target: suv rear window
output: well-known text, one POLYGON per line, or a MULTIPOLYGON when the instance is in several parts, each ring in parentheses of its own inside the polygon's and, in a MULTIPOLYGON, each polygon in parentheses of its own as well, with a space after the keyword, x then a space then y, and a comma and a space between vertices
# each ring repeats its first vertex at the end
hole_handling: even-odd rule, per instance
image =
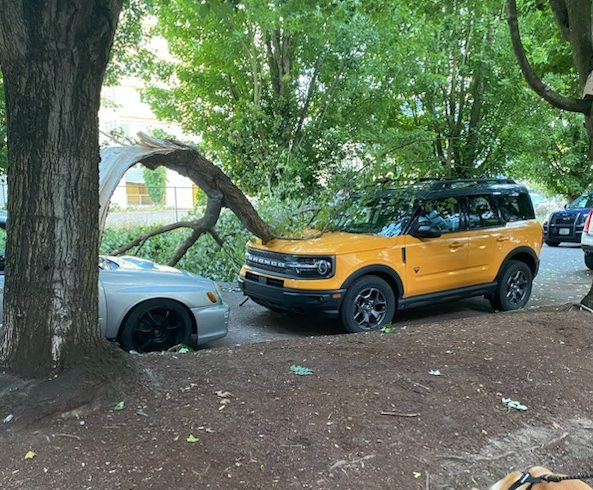
POLYGON ((535 217, 533 208, 528 194, 519 194, 517 195, 508 195, 496 196, 496 200, 502 216, 506 222, 511 222, 534 219, 535 217))

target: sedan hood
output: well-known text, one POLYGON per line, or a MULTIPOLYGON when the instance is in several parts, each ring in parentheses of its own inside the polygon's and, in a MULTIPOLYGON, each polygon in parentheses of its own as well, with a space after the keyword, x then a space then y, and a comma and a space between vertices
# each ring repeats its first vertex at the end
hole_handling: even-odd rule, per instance
POLYGON ((183 287, 189 285, 194 288, 197 285, 213 292, 216 288, 214 281, 195 274, 180 270, 173 267, 158 264, 149 260, 131 256, 114 257, 112 256, 101 256, 99 261, 100 267, 100 277, 104 280, 115 281, 120 285, 127 282, 135 287, 139 285, 146 287, 153 285, 170 285, 183 287))
POLYGON ((403 237, 386 237, 378 235, 337 232, 323 234, 314 238, 294 240, 286 239, 274 239, 263 245, 259 239, 249 245, 253 248, 286 254, 305 255, 336 255, 388 248, 403 243, 403 237))
POLYGON ((124 270, 128 271, 133 270, 167 272, 173 273, 182 274, 185 273, 173 267, 158 264, 152 261, 133 256, 102 256, 100 259, 100 263, 103 268, 109 270, 124 270))

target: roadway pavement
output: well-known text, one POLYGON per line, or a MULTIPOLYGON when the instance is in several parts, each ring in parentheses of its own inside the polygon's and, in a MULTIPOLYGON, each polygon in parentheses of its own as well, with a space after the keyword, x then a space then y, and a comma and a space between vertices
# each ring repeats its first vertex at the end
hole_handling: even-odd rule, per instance
MULTIPOLYGON (((212 343, 209 347, 228 346, 298 337, 338 334, 342 332, 336 320, 318 319, 294 315, 273 313, 249 300, 245 304, 240 305, 244 298, 239 289, 231 283, 222 284, 225 302, 231 305, 229 333, 225 338, 212 343)), ((593 271, 588 270, 584 263, 583 254, 579 246, 564 245, 556 248, 545 246, 542 251, 540 271, 535 280, 532 295, 527 308, 578 302, 588 291, 593 281, 593 271)), ((402 326, 422 323, 492 314, 489 302, 481 297, 455 302, 441 303, 397 314, 393 324, 402 326)))

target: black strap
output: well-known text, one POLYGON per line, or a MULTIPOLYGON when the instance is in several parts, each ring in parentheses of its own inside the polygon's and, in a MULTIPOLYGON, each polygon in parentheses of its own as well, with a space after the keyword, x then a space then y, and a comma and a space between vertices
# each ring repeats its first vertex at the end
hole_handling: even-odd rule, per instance
POLYGON ((534 485, 543 481, 545 481, 543 476, 537 477, 533 476, 533 475, 526 471, 521 474, 520 478, 507 490, 516 490, 527 483, 531 484, 527 488, 527 490, 531 490, 534 485))
POLYGON ((531 490, 535 484, 546 482, 558 482, 570 480, 576 480, 593 479, 593 473, 572 475, 568 476, 542 475, 538 477, 533 476, 528 471, 524 471, 519 478, 508 490, 516 490, 522 486, 529 483, 529 485, 526 490, 531 490))

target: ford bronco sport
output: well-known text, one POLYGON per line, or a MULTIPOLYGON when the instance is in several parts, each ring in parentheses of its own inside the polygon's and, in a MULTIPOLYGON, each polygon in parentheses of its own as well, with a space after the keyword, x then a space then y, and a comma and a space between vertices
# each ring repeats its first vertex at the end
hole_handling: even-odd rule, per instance
POLYGON ((453 180, 421 182, 410 186, 351 195, 332 221, 330 231, 305 240, 275 239, 264 245, 257 240, 248 246, 245 263, 240 273, 239 282, 246 296, 271 310, 319 314, 339 318, 346 331, 358 332, 378 329, 392 320, 396 310, 442 301, 484 295, 496 310, 512 310, 524 307, 530 297, 533 279, 538 271, 543 236, 542 227, 534 218, 533 207, 526 188, 508 179, 491 180, 453 180))

